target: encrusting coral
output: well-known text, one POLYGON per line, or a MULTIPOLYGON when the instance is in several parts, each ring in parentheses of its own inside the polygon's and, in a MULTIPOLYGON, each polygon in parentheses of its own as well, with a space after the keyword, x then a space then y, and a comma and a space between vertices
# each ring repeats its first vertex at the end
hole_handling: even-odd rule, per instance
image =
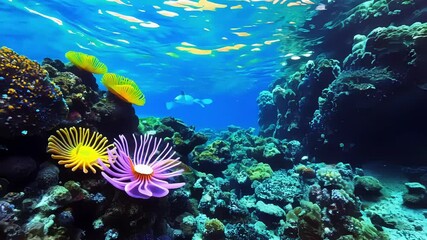
POLYGON ((46 71, 42 69, 40 65, 24 56, 20 55, 8 48, 2 47, 0 50, 0 120, 3 124, 0 127, 0 136, 8 138, 23 135, 35 135, 53 128, 58 125, 60 121, 66 117, 68 109, 65 103, 61 91, 49 79, 46 71))
POLYGON ((273 173, 273 171, 269 164, 263 163, 259 163, 257 164, 252 166, 246 169, 247 172, 250 179, 250 180, 254 181, 255 180, 263 180, 270 177, 273 173))

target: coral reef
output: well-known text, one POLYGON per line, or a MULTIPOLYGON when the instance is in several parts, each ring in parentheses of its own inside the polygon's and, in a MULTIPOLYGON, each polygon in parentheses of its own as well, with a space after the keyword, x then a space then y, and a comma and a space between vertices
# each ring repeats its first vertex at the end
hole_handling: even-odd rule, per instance
POLYGON ((195 131, 195 128, 191 126, 187 126, 185 123, 178 119, 170 117, 167 117, 162 119, 154 117, 148 117, 139 119, 138 131, 141 133, 153 135, 157 137, 164 138, 166 142, 172 144, 175 150, 181 157, 184 162, 186 162, 188 156, 197 146, 205 144, 209 139, 203 134, 195 131))
POLYGON ((270 166, 270 165, 263 163, 259 163, 257 164, 252 166, 246 169, 248 175, 250 180, 254 181, 255 180, 263 180, 270 177, 273 173, 273 171, 270 166))
POLYGON ((382 146, 376 146, 378 155, 395 147, 396 158, 409 155, 416 150, 409 146, 407 151, 401 151, 406 148, 405 142, 400 142, 394 147, 390 141, 384 140, 392 134, 392 139, 398 139, 400 135, 414 134, 413 138, 418 139, 420 123, 415 122, 410 126, 406 124, 413 119, 423 119, 425 110, 416 102, 423 102, 426 96, 419 87, 423 80, 419 78, 427 73, 422 67, 427 55, 420 47, 427 37, 423 37, 423 30, 427 25, 415 23, 410 26, 405 26, 382 28, 375 29, 366 37, 364 50, 353 48, 353 53, 349 55, 344 64, 345 70, 328 87, 324 89, 319 97, 319 108, 314 112, 314 116, 311 122, 311 128, 318 132, 317 136, 312 136, 318 143, 323 142, 323 149, 329 152, 334 148, 338 152, 340 147, 343 151, 355 152, 366 155, 370 151, 372 142, 382 142, 382 146), (405 126, 405 133, 393 130, 396 126, 405 126), (407 101, 410 95, 414 101, 407 101), (389 122, 385 127, 383 122, 389 122), (394 116, 399 112, 399 117, 394 116), (327 127, 335 125, 331 128, 327 127))
POLYGON ((259 119, 261 128, 260 135, 271 136, 281 139, 291 139, 307 143, 301 146, 323 161, 338 161, 344 157, 350 160, 364 158, 368 160, 374 158, 378 159, 393 152, 391 162, 410 156, 413 162, 420 162, 419 148, 427 143, 422 121, 426 116, 427 109, 421 103, 427 100, 424 88, 426 71, 424 67, 427 57, 426 51, 422 46, 426 45, 425 23, 414 23, 410 25, 380 27, 373 29, 366 35, 355 35, 352 51, 341 63, 337 60, 319 57, 315 60, 310 60, 284 82, 279 80, 272 86, 270 99, 262 96, 269 96, 264 90, 258 99, 260 110, 259 119), (276 105, 277 113, 274 117, 272 111, 262 112, 267 105, 272 110, 271 101, 276 105), (403 141, 409 137, 411 142, 403 141))
POLYGON ((20 55, 8 48, 2 47, 0 51, 0 92, 1 96, 0 101, 0 121, 5 124, 0 125, 0 137, 5 138, 11 138, 19 136, 36 135, 49 130, 57 126, 66 115, 68 110, 64 100, 63 95, 59 88, 48 78, 47 73, 38 63, 30 60, 24 56, 20 55))
POLYGON ((226 169, 231 160, 230 146, 228 142, 220 140, 216 140, 210 144, 205 148, 201 152, 195 151, 194 156, 192 159, 192 164, 194 168, 203 172, 211 172, 214 174, 219 174, 226 169))
POLYGON ((109 138, 113 138, 120 134, 130 134, 136 132, 138 128, 138 118, 135 114, 135 110, 131 104, 122 101, 110 95, 103 95, 101 99, 96 103, 92 106, 86 114, 87 118, 80 124, 89 127, 95 128, 109 138), (110 126, 116 126, 113 128, 110 126))
MULTIPOLYGON (((46 152, 48 134, 61 127, 79 126, 86 127, 86 131, 97 130, 108 136, 115 136, 119 133, 132 133, 137 131, 138 119, 131 105, 100 91, 92 74, 73 67, 66 66, 59 60, 44 59, 42 66, 4 47, 0 51, 0 88, 2 92, 0 116, 4 123, 1 127, 0 139, 1 145, 0 167, 5 171, 0 171, 1 197, 2 208, 5 212, 1 214, 1 239, 81 239, 83 235, 91 239, 116 239, 120 235, 117 229, 126 233, 119 224, 111 225, 107 222, 102 230, 92 229, 92 221, 102 216, 109 207, 106 200, 108 196, 109 204, 114 194, 113 188, 105 188, 106 184, 98 176, 84 177, 77 173, 71 174, 51 163, 46 152), (118 127, 112 128, 112 124, 118 127)), ((93 142, 95 136, 90 134, 89 138, 68 135, 59 138, 70 140, 65 144, 58 141, 57 150, 61 152, 67 150, 63 147, 69 144, 74 146, 73 155, 69 161, 74 161, 74 156, 89 155, 85 143, 99 146, 99 142, 93 142), (79 144, 76 140, 83 141, 79 144)), ((136 230, 125 235, 137 234, 136 230)), ((166 226, 163 222, 158 225, 166 226)))
POLYGON ((94 77, 91 73, 78 68, 74 66, 67 66, 58 60, 52 60, 47 58, 43 60, 42 68, 48 72, 51 79, 61 90, 64 98, 69 108, 69 112, 66 118, 61 122, 60 126, 65 127, 76 125, 76 124, 93 129, 97 129, 108 137, 114 137, 120 134, 127 134, 137 131, 138 121, 135 111, 131 104, 125 102, 112 95, 99 91, 98 86, 94 77), (111 129, 112 124, 117 127, 111 129))
MULTIPOLYGON (((306 134, 312 115, 317 105, 317 98, 325 87, 329 85, 341 71, 338 60, 329 59, 321 59, 317 61, 308 61, 303 70, 298 71, 289 77, 289 81, 275 86, 272 91, 273 101, 277 109, 277 113, 274 117, 275 121, 275 125, 270 125, 260 123, 260 131, 263 136, 271 136, 281 139, 291 135, 295 138, 299 138, 306 134), (269 135, 264 134, 264 132, 270 132, 269 135), (263 127, 267 126, 268 130, 263 127)), ((260 111, 262 112, 263 106, 268 103, 260 102, 263 98, 259 99, 260 111)), ((262 121, 261 114, 265 114, 260 112, 260 121, 262 121)), ((264 95, 267 93, 259 93, 264 95)))
POLYGON ((219 239, 217 240, 225 239, 224 229, 225 227, 223 223, 219 220, 215 218, 214 219, 210 219, 205 222, 205 230, 204 237, 207 239, 219 239))
MULTIPOLYGON (((15 229, 16 234, 32 239, 47 237, 61 239, 66 236, 79 237, 84 233, 86 239, 133 239, 137 237, 148 237, 154 239, 277 239, 339 239, 345 237, 349 239, 386 239, 385 233, 374 227, 380 224, 390 226, 381 217, 373 214, 365 217, 362 213, 361 200, 354 194, 359 187, 374 193, 380 187, 372 177, 364 176, 360 169, 353 169, 349 164, 339 163, 332 165, 311 162, 307 156, 286 160, 301 154, 297 148, 292 148, 295 144, 267 137, 254 136, 251 131, 233 127, 209 140, 209 144, 199 145, 188 154, 188 161, 195 164, 200 158, 200 154, 204 152, 211 158, 219 159, 227 152, 227 162, 223 171, 219 171, 213 167, 199 168, 191 173, 176 177, 184 178, 187 184, 161 198, 135 199, 109 185, 95 174, 82 178, 76 176, 70 181, 71 176, 62 174, 58 175, 58 169, 46 163, 37 176, 37 185, 21 194, 5 196, 0 200, 21 208, 20 212, 5 210, 4 219, 16 219, 7 223, 3 229, 15 229), (280 165, 269 165, 275 161, 284 161, 293 166, 287 169, 281 169, 280 165), (280 157, 267 157, 276 151, 280 151, 280 157)), ((179 122, 173 121, 176 129, 180 129, 184 136, 187 128, 179 122)), ((151 119, 149 121, 157 124, 163 121, 151 119)), ((175 130, 171 128, 172 144, 175 130)), ((121 145, 122 152, 128 151, 121 145)), ((137 172, 143 170, 134 167, 137 172)))
POLYGON ((305 22, 302 29, 308 29, 308 31, 298 31, 297 35, 306 39, 307 48, 317 52, 325 53, 329 57, 333 56, 342 61, 346 57, 346 53, 341 49, 348 49, 348 44, 356 34, 367 34, 373 29, 377 27, 383 27, 393 25, 397 26, 417 22, 425 22, 426 14, 424 1, 420 0, 397 1, 395 0, 367 0, 365 1, 353 1, 349 2, 329 1, 327 5, 327 11, 317 11, 315 15, 305 22))
POLYGON ((55 62, 49 59, 45 59, 42 64, 43 69, 48 71, 50 79, 60 88, 69 109, 67 120, 72 124, 78 123, 82 121, 90 108, 94 104, 99 101, 100 95, 99 93, 95 91, 87 85, 84 84, 83 80, 72 73, 64 70, 57 70, 60 69, 64 69, 66 66, 57 66, 62 62, 55 62))

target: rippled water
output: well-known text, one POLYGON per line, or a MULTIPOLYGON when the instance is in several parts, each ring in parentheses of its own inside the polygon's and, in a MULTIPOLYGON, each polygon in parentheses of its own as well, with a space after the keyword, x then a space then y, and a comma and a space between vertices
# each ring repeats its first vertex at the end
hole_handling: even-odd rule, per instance
POLYGON ((283 53, 279 51, 280 42, 289 37, 289 26, 297 26, 313 11, 314 5, 290 7, 277 1, 222 1, 205 3, 186 1, 124 1, 116 0, 54 1, 41 1, 7 0, 0 4, 1 36, 0 43, 41 62, 44 57, 57 58, 65 61, 64 53, 69 50, 81 51, 98 57, 109 66, 109 70, 133 79, 140 85, 147 97, 147 105, 136 110, 142 115, 173 115, 200 126, 221 127, 231 124, 238 124, 244 126, 256 126, 257 110, 255 99, 259 91, 266 88, 270 82, 279 76, 283 53), (214 98, 214 104, 205 109, 194 108, 174 110, 169 113, 164 106, 165 102, 169 101, 182 91, 199 98, 214 98))

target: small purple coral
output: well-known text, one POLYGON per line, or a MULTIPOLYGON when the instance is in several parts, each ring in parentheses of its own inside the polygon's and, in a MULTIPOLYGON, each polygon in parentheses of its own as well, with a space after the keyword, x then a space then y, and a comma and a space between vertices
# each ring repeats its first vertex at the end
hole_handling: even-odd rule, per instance
POLYGON ((102 176, 115 187, 126 192, 130 197, 146 199, 153 197, 164 197, 169 193, 169 189, 174 189, 182 187, 185 183, 169 183, 164 179, 182 175, 185 169, 176 169, 181 163, 178 158, 174 158, 175 151, 167 144, 163 149, 159 149, 163 140, 150 135, 139 136, 139 142, 134 134, 133 136, 135 144, 134 145, 133 156, 131 157, 127 140, 123 135, 119 135, 119 139, 115 139, 115 148, 108 151, 108 160, 111 167, 107 167, 102 161, 98 161, 103 169, 102 176))

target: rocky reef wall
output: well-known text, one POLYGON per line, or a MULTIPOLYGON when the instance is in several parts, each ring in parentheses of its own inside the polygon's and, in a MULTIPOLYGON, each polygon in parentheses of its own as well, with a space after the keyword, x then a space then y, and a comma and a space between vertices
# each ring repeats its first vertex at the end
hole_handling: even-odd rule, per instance
MULTIPOLYGON (((355 160, 356 162, 375 160, 397 161, 406 163, 421 162, 427 143, 427 130, 424 123, 427 119, 426 65, 427 55, 427 22, 415 22, 425 16, 426 8, 421 6, 419 1, 367 1, 362 4, 356 5, 350 10, 340 14, 341 21, 335 20, 324 22, 323 26, 301 34, 310 39, 318 39, 322 33, 321 44, 311 46, 319 55, 315 59, 299 63, 297 70, 290 74, 286 73, 295 66, 289 67, 284 76, 273 84, 270 90, 261 92, 258 98, 260 135, 300 141, 309 153, 323 161, 355 160), (336 35, 335 41, 330 39, 336 35)), ((307 22, 307 26, 317 20, 318 26, 329 11, 323 11, 307 22)), ((343 7, 338 4, 331 4, 329 14, 333 14, 335 8, 343 7)), ((309 39, 308 45, 312 44, 309 39)))

